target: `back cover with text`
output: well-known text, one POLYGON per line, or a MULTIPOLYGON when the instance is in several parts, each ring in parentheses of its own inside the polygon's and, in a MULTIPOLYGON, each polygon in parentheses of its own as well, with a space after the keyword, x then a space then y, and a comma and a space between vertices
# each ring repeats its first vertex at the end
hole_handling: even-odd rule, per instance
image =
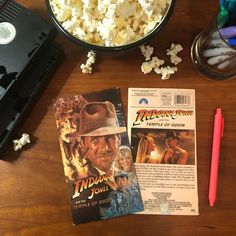
POLYGON ((158 214, 181 215, 199 215, 198 202, 197 175, 196 131, 195 96, 195 91, 190 89, 168 89, 146 88, 129 88, 128 109, 128 131, 135 164, 136 171, 143 201, 145 210, 140 214, 158 214))

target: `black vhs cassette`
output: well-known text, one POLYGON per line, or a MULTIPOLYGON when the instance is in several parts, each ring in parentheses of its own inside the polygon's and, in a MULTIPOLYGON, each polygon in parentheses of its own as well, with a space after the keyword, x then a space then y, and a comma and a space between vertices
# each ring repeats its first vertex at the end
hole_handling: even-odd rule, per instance
POLYGON ((47 23, 31 11, 22 6, 15 1, 11 0, 6 1, 0 0, 0 63, 1 67, 0 74, 0 96, 3 103, 4 96, 10 88, 16 88, 21 83, 21 79, 32 69, 31 64, 55 37, 56 35, 56 29, 47 23))
POLYGON ((52 73, 61 61, 63 54, 62 50, 55 46, 53 42, 57 34, 56 29, 38 16, 38 15, 13 0, 0 0, 0 109, 1 113, 0 118, 0 150, 8 140, 24 115, 52 75, 52 73))

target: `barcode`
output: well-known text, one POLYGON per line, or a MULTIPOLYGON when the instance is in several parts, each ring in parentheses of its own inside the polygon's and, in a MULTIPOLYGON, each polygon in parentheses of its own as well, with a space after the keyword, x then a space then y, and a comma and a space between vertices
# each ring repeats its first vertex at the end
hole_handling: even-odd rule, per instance
POLYGON ((189 95, 174 95, 174 103, 177 105, 190 105, 191 103, 191 96, 189 95))

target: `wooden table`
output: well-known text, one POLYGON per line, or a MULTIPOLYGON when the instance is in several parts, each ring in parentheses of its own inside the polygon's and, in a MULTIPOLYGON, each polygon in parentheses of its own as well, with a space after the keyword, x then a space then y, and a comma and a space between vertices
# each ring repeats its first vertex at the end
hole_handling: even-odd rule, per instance
MULTIPOLYGON (((235 108, 236 102, 236 80, 218 82, 206 78, 197 71, 192 63, 190 55, 190 46, 195 36, 208 26, 216 11, 218 2, 214 0, 202 1, 177 0, 174 13, 167 26, 149 43, 155 47, 155 54, 163 57, 171 42, 178 42, 184 46, 184 50, 181 54, 183 61, 178 67, 178 71, 171 79, 163 81, 154 73, 145 75, 141 72, 140 67, 143 57, 138 49, 129 54, 116 57, 112 55, 97 55, 97 61, 92 75, 82 74, 79 66, 86 61, 87 51, 69 41, 62 34, 58 38, 58 42, 63 45, 66 58, 27 116, 19 130, 18 136, 24 131, 29 133, 33 140, 31 145, 19 152, 13 152, 13 146, 9 147, 4 156, 5 161, 0 160, 0 235, 57 235, 84 235, 173 235, 178 236, 189 235, 220 235, 236 235, 236 189, 235 185, 236 173, 236 129, 235 122, 236 112, 235 108), (64 175, 52 104, 52 99, 73 95, 79 92, 82 93, 120 86, 125 114, 127 119, 127 87, 185 88, 191 88, 196 90, 198 174, 199 200, 200 216, 178 216, 132 215, 105 221, 91 223, 78 226, 72 226, 71 215, 64 175), (212 130, 214 111, 217 106, 222 107, 225 118, 225 127, 221 150, 217 201, 214 208, 210 208, 208 202, 208 185, 211 151, 212 130)), ((28 8, 37 12, 44 18, 48 18, 43 0, 19 0, 19 2, 28 8)))

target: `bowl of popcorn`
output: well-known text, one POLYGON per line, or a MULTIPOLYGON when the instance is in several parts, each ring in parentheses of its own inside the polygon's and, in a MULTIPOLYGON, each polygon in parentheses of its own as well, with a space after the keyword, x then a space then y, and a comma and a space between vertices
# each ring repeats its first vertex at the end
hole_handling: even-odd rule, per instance
POLYGON ((50 16, 58 29, 70 39, 79 45, 95 51, 118 51, 136 47, 144 44, 159 32, 166 24, 172 14, 176 0, 46 0, 46 5, 50 16))

